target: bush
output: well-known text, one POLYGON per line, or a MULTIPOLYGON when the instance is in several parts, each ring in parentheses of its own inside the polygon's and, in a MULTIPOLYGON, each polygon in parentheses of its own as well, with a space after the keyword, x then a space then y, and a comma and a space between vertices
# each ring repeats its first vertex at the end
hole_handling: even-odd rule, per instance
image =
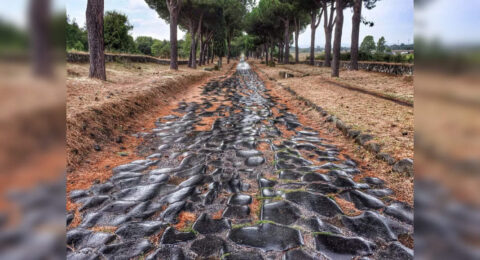
POLYGON ((220 70, 220 67, 218 65, 214 65, 214 70, 218 70, 216 71, 220 70))
POLYGON ((271 67, 275 67, 276 65, 274 61, 269 61, 269 62, 268 66, 271 67))

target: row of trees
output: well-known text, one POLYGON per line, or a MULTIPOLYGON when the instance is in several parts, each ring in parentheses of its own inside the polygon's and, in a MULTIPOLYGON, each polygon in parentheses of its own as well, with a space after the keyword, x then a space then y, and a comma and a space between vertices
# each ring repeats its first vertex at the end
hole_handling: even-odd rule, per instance
POLYGON ((314 64, 315 41, 316 31, 322 21, 325 37, 325 59, 324 66, 332 67, 332 76, 339 77, 339 66, 344 13, 345 8, 353 8, 352 22, 351 43, 351 68, 358 71, 359 43, 359 37, 360 25, 362 22, 367 25, 373 26, 373 22, 366 21, 361 15, 363 6, 369 9, 374 8, 377 0, 260 0, 258 4, 246 17, 245 30, 251 35, 256 37, 256 48, 260 48, 265 58, 267 64, 269 59, 273 59, 274 48, 277 48, 279 52, 279 60, 284 63, 290 63, 290 36, 294 35, 295 53, 295 62, 299 62, 298 39, 300 32, 309 25, 311 30, 310 65, 314 64))
POLYGON ((221 66, 222 58, 227 56, 227 64, 233 54, 238 55, 243 47, 252 44, 249 38, 242 35, 242 22, 247 12, 247 7, 253 5, 253 0, 145 0, 149 7, 155 10, 161 18, 169 22, 170 26, 170 42, 160 42, 148 37, 137 38, 136 43, 128 33, 131 28, 125 16, 108 19, 113 16, 110 12, 103 14, 104 0, 88 0, 86 14, 86 22, 88 41, 85 43, 85 38, 79 31, 78 25, 72 30, 79 35, 77 38, 73 37, 71 42, 66 45, 83 48, 87 45, 90 53, 90 77, 106 79, 103 52, 105 48, 113 50, 137 50, 150 55, 167 53, 164 47, 169 46, 170 64, 171 69, 178 69, 179 43, 177 39, 177 27, 187 31, 190 46, 188 55, 189 59, 188 67, 197 68, 197 57, 199 57, 198 62, 202 65, 212 61, 214 56, 219 57, 219 65, 221 66), (115 31, 115 35, 109 35, 110 31, 115 31))
MULTIPOLYGON (((312 31, 310 53, 310 64, 314 64, 315 38, 316 31, 322 21, 325 37, 325 66, 332 67, 332 76, 338 77, 344 13, 345 9, 352 8, 351 57, 351 69, 358 69, 359 49, 359 32, 361 23, 373 26, 372 22, 367 21, 361 16, 363 7, 370 9, 375 7, 376 0, 259 0, 257 5, 251 0, 145 0, 149 7, 155 10, 159 16, 170 24, 170 69, 178 69, 179 46, 177 39, 177 33, 178 27, 187 32, 190 38, 189 59, 188 65, 193 68, 197 68, 197 62, 202 65, 208 62, 215 56, 219 57, 219 66, 222 62, 222 58, 226 56, 228 63, 232 56, 238 55, 242 51, 265 57, 267 63, 277 54, 277 58, 284 63, 290 63, 290 47, 292 36, 295 47, 295 62, 299 62, 298 39, 301 31, 309 25, 312 31)), ((88 45, 94 43, 98 46, 118 48, 120 44, 131 44, 134 40, 127 37, 112 45, 104 45, 103 41, 110 42, 108 34, 103 35, 103 0, 88 0, 87 13, 88 45), (102 37, 101 41, 96 38, 102 37)), ((152 55, 153 39, 143 38, 136 45, 147 53, 149 45, 152 55)), ((97 57, 95 53, 99 48, 95 47, 90 49, 91 58, 97 57)), ((129 27, 127 22, 123 29, 123 34, 128 36, 129 27)), ((154 49, 160 48, 158 42, 154 49)), ((107 18, 104 25, 107 26, 107 18)))

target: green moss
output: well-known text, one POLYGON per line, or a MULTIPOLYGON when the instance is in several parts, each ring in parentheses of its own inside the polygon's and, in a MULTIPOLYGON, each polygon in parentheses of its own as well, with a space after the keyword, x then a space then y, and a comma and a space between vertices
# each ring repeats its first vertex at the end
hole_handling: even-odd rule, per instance
POLYGON ((231 253, 226 253, 222 255, 220 259, 222 260, 231 255, 231 253))
POLYGON ((276 224, 276 222, 268 220, 259 220, 255 222, 256 225, 265 224, 276 224))
POLYGON ((319 235, 326 235, 330 236, 335 235, 331 232, 312 232, 313 237, 314 236, 319 235))

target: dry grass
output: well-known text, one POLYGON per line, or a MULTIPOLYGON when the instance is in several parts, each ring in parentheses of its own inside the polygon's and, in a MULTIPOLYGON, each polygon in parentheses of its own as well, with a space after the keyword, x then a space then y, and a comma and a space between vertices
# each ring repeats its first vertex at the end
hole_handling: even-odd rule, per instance
POLYGON ((98 227, 94 227, 90 228, 91 231, 98 232, 113 233, 119 228, 115 226, 99 226, 98 227))
POLYGON ((221 219, 222 217, 223 211, 221 208, 220 210, 216 212, 212 215, 212 219, 221 219))
POLYGON ((184 211, 182 211, 178 216, 178 223, 175 225, 174 226, 176 229, 181 231, 191 226, 196 219, 196 217, 195 213, 184 211))
POLYGON ((386 181, 386 187, 395 191, 394 198, 407 203, 413 206, 413 182, 414 178, 400 174, 392 173, 391 166, 382 161, 376 159, 374 155, 357 145, 350 139, 345 137, 336 127, 329 123, 324 122, 325 118, 318 112, 306 106, 303 102, 296 99, 290 93, 274 82, 267 80, 267 75, 259 72, 259 75, 265 82, 266 87, 271 90, 271 94, 275 97, 277 97, 279 102, 285 104, 290 111, 298 116, 300 123, 310 126, 319 132, 320 137, 331 141, 330 143, 336 145, 340 150, 342 154, 347 155, 355 160, 359 163, 358 168, 363 172, 354 179, 358 181, 360 178, 368 176, 377 177, 386 181))
POLYGON ((345 214, 345 215, 352 216, 357 216, 361 214, 362 212, 357 209, 353 203, 338 197, 335 197, 335 201, 340 207, 345 214))
POLYGON ((262 201, 257 199, 258 198, 253 197, 252 203, 249 205, 250 209, 250 214, 252 218, 252 221, 256 221, 259 220, 259 213, 261 209, 262 205, 262 201))
MULTIPOLYGON (((413 158, 414 142, 413 143, 414 131, 414 108, 405 106, 373 96, 342 88, 330 83, 324 81, 322 76, 308 76, 310 77, 294 78, 278 80, 282 84, 291 88, 301 96, 308 99, 342 120, 347 125, 366 133, 370 133, 375 136, 375 141, 382 145, 382 151, 387 152, 398 159, 407 158, 413 158)), ((403 81, 401 77, 384 76, 379 73, 375 73, 358 71, 359 72, 352 72, 352 82, 356 73, 363 74, 367 73, 372 75, 360 77, 359 82, 367 82, 366 85, 375 83, 375 79, 381 80, 386 77, 391 81, 403 81), (365 80, 370 77, 373 80, 365 80)), ((271 68, 261 65, 258 66, 269 76, 274 75, 283 68, 271 68)), ((305 65, 289 65, 316 69, 318 68, 305 65)), ((413 96, 413 84, 411 84, 412 94, 413 96)))
POLYGON ((145 111, 160 105, 167 105, 173 100, 177 99, 177 96, 191 87, 194 82, 203 82, 204 78, 221 75, 227 71, 231 66, 224 66, 223 70, 218 72, 208 72, 200 69, 194 70, 181 66, 178 71, 172 71, 166 66, 156 64, 140 63, 107 63, 107 82, 89 79, 87 75, 88 71, 88 64, 67 64, 67 121, 67 161, 70 169, 77 167, 85 156, 93 150, 94 144, 102 144, 110 142, 117 136, 128 132, 128 122, 136 118, 145 111))

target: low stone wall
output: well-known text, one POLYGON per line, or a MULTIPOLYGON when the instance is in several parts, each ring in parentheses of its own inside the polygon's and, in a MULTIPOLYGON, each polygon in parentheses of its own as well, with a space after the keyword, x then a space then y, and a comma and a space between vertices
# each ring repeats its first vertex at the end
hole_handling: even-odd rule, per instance
MULTIPOLYGON (((159 59, 154 57, 142 55, 115 54, 105 53, 105 62, 124 62, 147 63, 155 63, 163 65, 169 65, 171 60, 165 59, 159 59)), ((67 52, 66 58, 67 62, 76 63, 89 63, 89 53, 71 52, 67 52)), ((185 60, 179 60, 178 63, 180 65, 185 65, 189 62, 185 60)))
MULTIPOLYGON (((368 71, 379 72, 395 75, 413 75, 414 69, 414 65, 412 64, 393 63, 371 62, 359 61, 359 69, 368 71)), ((350 69, 350 61, 341 61, 340 63, 341 67, 346 69, 350 69)), ((324 61, 315 61, 315 66, 323 66, 324 61)), ((304 63, 309 64, 309 61, 304 63)))

